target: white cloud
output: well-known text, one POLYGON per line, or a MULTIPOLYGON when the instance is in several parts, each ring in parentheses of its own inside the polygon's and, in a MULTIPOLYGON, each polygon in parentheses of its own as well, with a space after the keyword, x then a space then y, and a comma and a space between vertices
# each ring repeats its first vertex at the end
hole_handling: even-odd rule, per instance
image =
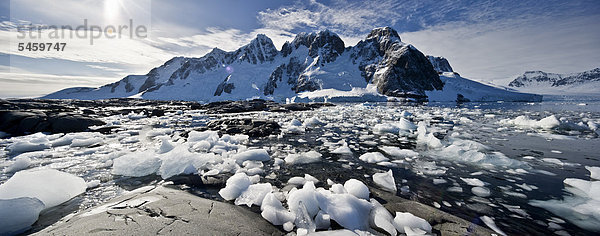
POLYGON ((64 76, 56 75, 38 74, 20 73, 0 72, 0 98, 38 97, 68 87, 77 87, 81 86, 86 87, 97 87, 109 83, 114 82, 114 78, 86 76, 64 76))

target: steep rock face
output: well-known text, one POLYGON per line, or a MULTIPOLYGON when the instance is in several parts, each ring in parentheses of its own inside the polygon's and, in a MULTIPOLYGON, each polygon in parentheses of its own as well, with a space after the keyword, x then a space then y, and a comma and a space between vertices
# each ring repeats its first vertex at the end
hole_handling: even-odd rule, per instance
POLYGON ((431 56, 428 55, 427 57, 434 68, 438 73, 445 72, 453 72, 453 70, 449 63, 447 59, 443 57, 439 57, 431 56))
POLYGON ((562 86, 582 84, 590 82, 600 81, 600 68, 595 68, 595 69, 579 73, 569 74, 564 74, 548 73, 541 71, 528 71, 523 74, 512 81, 508 85, 511 87, 520 87, 541 86, 545 86, 558 87, 562 86))
POLYGON ((442 90, 443 84, 438 75, 429 61, 420 51, 410 45, 406 46, 395 45, 390 47, 386 53, 384 60, 380 64, 385 65, 374 73, 373 82, 377 87, 379 92, 386 95, 401 97, 406 96, 410 97, 415 96, 425 97, 425 90, 442 90))

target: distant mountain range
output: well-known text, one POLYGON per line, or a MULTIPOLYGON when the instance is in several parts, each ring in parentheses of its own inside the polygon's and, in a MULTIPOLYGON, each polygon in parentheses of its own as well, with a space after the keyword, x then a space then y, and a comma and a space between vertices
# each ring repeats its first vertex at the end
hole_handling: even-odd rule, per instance
POLYGON ((541 71, 526 71, 523 75, 519 76, 508 84, 509 87, 512 87, 520 91, 530 92, 542 94, 573 95, 600 95, 600 68, 595 68, 595 69, 579 73, 565 74, 548 73, 541 71))
POLYGON ((268 36, 260 34, 248 44, 234 51, 228 52, 215 48, 204 56, 197 58, 175 57, 144 75, 129 75, 119 81, 96 88, 83 87, 69 88, 47 95, 42 98, 61 99, 99 99, 127 97, 163 100, 190 100, 206 102, 226 100, 240 100, 256 98, 271 99, 277 101, 309 101, 318 100, 359 101, 364 100, 385 101, 398 98, 405 99, 452 101, 456 100, 485 101, 505 100, 510 101, 530 101, 541 100, 541 96, 516 92, 481 84, 461 77, 452 72, 452 68, 446 59, 441 57, 426 56, 413 46, 402 42, 397 32, 389 27, 373 29, 366 37, 354 46, 346 47, 340 37, 331 31, 326 30, 316 33, 298 33, 292 42, 286 42, 279 51, 268 36))

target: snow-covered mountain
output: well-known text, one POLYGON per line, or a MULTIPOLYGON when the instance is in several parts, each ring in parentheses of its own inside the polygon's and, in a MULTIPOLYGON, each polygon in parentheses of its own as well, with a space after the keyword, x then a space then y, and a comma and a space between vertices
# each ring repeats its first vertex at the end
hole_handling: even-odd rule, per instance
MULTIPOLYGON (((402 42, 397 32, 389 26, 372 30, 365 39, 350 47, 346 47, 339 36, 327 30, 316 33, 299 33, 292 42, 286 42, 279 51, 268 36, 260 34, 248 44, 234 51, 228 52, 215 48, 204 56, 196 58, 175 57, 159 67, 152 69, 147 75, 130 75, 117 82, 97 88, 78 87, 65 89, 48 95, 43 98, 62 99, 100 99, 124 97, 164 100, 189 100, 207 102, 226 100, 239 100, 257 98, 271 99, 278 101, 289 101, 307 94, 330 96, 329 92, 343 96, 353 96, 355 100, 363 98, 367 100, 383 100, 393 97, 420 99, 426 99, 433 90, 444 95, 435 97, 453 101, 459 96, 455 90, 450 89, 446 95, 445 81, 452 78, 465 79, 452 74, 448 77, 444 77, 443 72, 453 72, 446 58, 426 56, 413 46, 402 42)), ((541 100, 539 96, 528 94, 521 94, 491 87, 500 96, 495 96, 493 100, 541 100)), ((463 94, 468 99, 474 101, 488 98, 479 94, 468 98, 463 94)), ((473 93, 491 91, 484 89, 473 93)))
POLYGON ((600 68, 595 68, 595 69, 579 73, 565 74, 548 73, 541 71, 528 71, 519 76, 508 84, 508 86, 518 89, 519 91, 539 93, 542 94, 550 94, 567 95, 571 94, 584 95, 600 95, 600 68))

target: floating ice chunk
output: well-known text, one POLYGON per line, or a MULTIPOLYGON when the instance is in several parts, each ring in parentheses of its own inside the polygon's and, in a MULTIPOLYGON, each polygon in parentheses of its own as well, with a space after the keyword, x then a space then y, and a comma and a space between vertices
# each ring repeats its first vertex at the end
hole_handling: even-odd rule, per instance
POLYGON ((473 187, 471 190, 474 195, 481 197, 486 197, 490 196, 491 193, 489 189, 484 187, 473 187))
POLYGON ((595 180, 600 180, 600 167, 589 166, 585 166, 585 167, 590 173, 590 177, 595 180))
POLYGON ((202 131, 202 132, 191 130, 188 134, 187 142, 191 142, 208 141, 208 142, 213 143, 219 140, 219 136, 217 131, 202 131))
MULTIPOLYGON (((287 222, 291 223, 292 230, 294 226, 291 222, 295 220, 295 216, 290 212, 282 206, 282 204, 273 193, 267 193, 263 199, 261 206, 261 216, 265 219, 270 222, 274 225, 283 225, 287 222)), ((285 231, 291 231, 291 229, 287 230, 285 231)))
POLYGON ((140 177, 150 175, 156 173, 159 169, 162 163, 161 159, 152 151, 147 151, 145 152, 138 152, 124 155, 120 157, 113 160, 113 165, 111 173, 115 175, 129 176, 134 177, 140 177))
POLYGON ((74 175, 56 170, 52 169, 35 169, 31 170, 20 171, 16 173, 6 182, 0 186, 0 199, 8 199, 24 197, 32 197, 41 200, 44 204, 46 209, 52 207, 56 206, 86 191, 87 185, 83 179, 74 175))
POLYGON ((311 181, 316 184, 316 183, 321 182, 318 179, 308 174, 306 174, 305 173, 304 178, 307 181, 311 181))
POLYGON ((554 158, 543 158, 542 161, 553 164, 558 165, 562 165, 560 166, 564 165, 564 163, 558 159, 554 158))
POLYGON ((13 163, 7 168, 5 170, 6 173, 13 173, 18 171, 23 170, 27 168, 31 165, 31 161, 32 162, 30 158, 26 156, 25 156, 20 155, 15 158, 13 163))
POLYGON ((316 198, 316 189, 313 182, 309 181, 304 184, 303 188, 292 192, 289 194, 288 203, 289 208, 292 213, 297 213, 300 201, 306 206, 308 214, 313 217, 318 213, 319 209, 319 205, 316 198))
POLYGON ((409 227, 414 230, 415 229, 420 229, 425 231, 429 233, 431 233, 432 228, 430 224, 425 220, 410 213, 406 212, 396 212, 396 216, 394 219, 393 224, 398 231, 402 233, 406 233, 405 228, 405 227, 409 227))
POLYGON ((560 125, 562 123, 553 115, 549 116, 540 120, 539 121, 530 119, 528 116, 522 115, 512 119, 504 119, 500 121, 500 124, 510 125, 517 126, 522 128, 545 129, 551 129, 556 127, 560 125))
POLYGON ((40 151, 45 149, 50 148, 50 144, 47 142, 34 142, 27 140, 23 140, 25 141, 20 141, 13 143, 6 147, 6 150, 9 150, 8 154, 11 155, 27 152, 38 151, 40 151))
POLYGON ((335 221, 344 228, 352 230, 359 229, 366 230, 369 226, 369 215, 372 207, 370 203, 363 199, 359 199, 351 194, 336 194, 326 195, 319 193, 317 194, 318 204, 322 210, 330 215, 331 219, 335 221))
POLYGON ((268 183, 262 183, 260 184, 253 184, 249 186, 246 190, 242 192, 240 196, 236 198, 235 203, 237 205, 246 205, 249 207, 256 205, 260 206, 265 196, 272 191, 272 186, 268 183))
POLYGON ((99 186, 101 183, 101 181, 96 179, 97 180, 93 180, 86 183, 87 187, 87 189, 95 188, 99 186))
POLYGON ((100 137, 94 137, 96 138, 79 139, 75 139, 71 142, 70 147, 88 147, 101 144, 103 143, 103 139, 100 137))
POLYGON ((350 194, 357 197, 358 198, 365 199, 369 199, 369 196, 370 192, 367 186, 362 182, 358 180, 354 179, 348 179, 344 184, 344 189, 350 194))
POLYGON ((5 199, 0 199, 0 235, 17 235, 29 229, 31 225, 37 221, 39 214, 45 207, 44 203, 37 198, 25 197, 19 197, 21 198, 5 199))
POLYGON ((237 163, 241 165, 244 161, 250 160, 265 161, 269 161, 270 157, 266 149, 252 149, 252 150, 248 150, 234 155, 232 157, 236 162, 237 163))
POLYGON ((231 177, 226 181, 226 187, 222 189, 218 192, 220 196, 224 198, 226 200, 231 200, 235 199, 241 195, 251 184, 251 182, 249 178, 246 174, 242 172, 243 173, 237 173, 231 177))
POLYGON ((514 184, 517 186, 525 190, 530 191, 535 190, 533 189, 538 189, 538 187, 534 185, 529 185, 525 183, 521 184, 514 184))
POLYGON ((286 163, 286 164, 290 165, 299 164, 304 164, 317 162, 321 160, 322 155, 319 153, 315 151, 310 151, 308 152, 296 154, 290 154, 284 159, 286 163))
POLYGON ((462 187, 456 186, 452 186, 454 187, 450 187, 446 190, 449 192, 463 192, 463 191, 462 187))
POLYGON ((412 123, 404 118, 401 118, 399 122, 394 123, 378 124, 374 126, 373 131, 376 133, 391 133, 396 134, 403 130, 409 131, 412 130, 416 130, 417 126, 412 123))
POLYGON ((461 177, 460 179, 469 185, 474 186, 482 187, 485 186, 485 183, 482 181, 476 178, 463 178, 461 177))
POLYGON ((500 228, 499 229, 492 218, 488 216, 483 216, 479 218, 491 229, 497 233, 501 235, 506 236, 506 232, 505 234, 500 228))
POLYGON ((447 183, 447 180, 440 178, 435 178, 437 179, 433 179, 433 184, 435 185, 447 183))
POLYGON ((382 154, 378 152, 370 152, 362 155, 358 158, 361 160, 368 163, 375 163, 379 162, 388 161, 389 159, 382 154))
POLYGON ((351 149, 348 146, 348 145, 345 140, 343 140, 342 145, 342 146, 337 148, 333 151, 330 153, 337 154, 351 154, 353 153, 351 149))
POLYGON ((325 123, 318 119, 320 118, 317 117, 313 117, 306 119, 304 122, 304 126, 308 127, 312 127, 321 126, 325 124, 325 123))
POLYGON ((397 189, 394 178, 392 170, 391 169, 387 171, 389 172, 381 173, 377 173, 373 174, 373 181, 379 186, 385 190, 394 193, 396 193, 397 189))
POLYGON ((296 176, 297 177, 293 177, 289 179, 287 183, 289 184, 298 185, 304 185, 305 182, 306 184, 306 180, 305 178, 296 176))
POLYGON ((403 157, 401 158, 408 157, 415 157, 419 155, 418 152, 408 149, 400 149, 399 147, 389 146, 383 146, 378 148, 387 154, 396 157, 403 157))
POLYGON ((336 194, 340 194, 347 193, 349 192, 344 188, 344 186, 340 184, 333 184, 330 189, 330 191, 336 194))
POLYGON ((378 202, 371 197, 370 202, 372 206, 372 209, 369 216, 369 223, 372 228, 378 228, 383 230, 389 234, 393 236, 397 235, 396 229, 392 223, 393 221, 393 217, 387 209, 385 208, 378 202))

